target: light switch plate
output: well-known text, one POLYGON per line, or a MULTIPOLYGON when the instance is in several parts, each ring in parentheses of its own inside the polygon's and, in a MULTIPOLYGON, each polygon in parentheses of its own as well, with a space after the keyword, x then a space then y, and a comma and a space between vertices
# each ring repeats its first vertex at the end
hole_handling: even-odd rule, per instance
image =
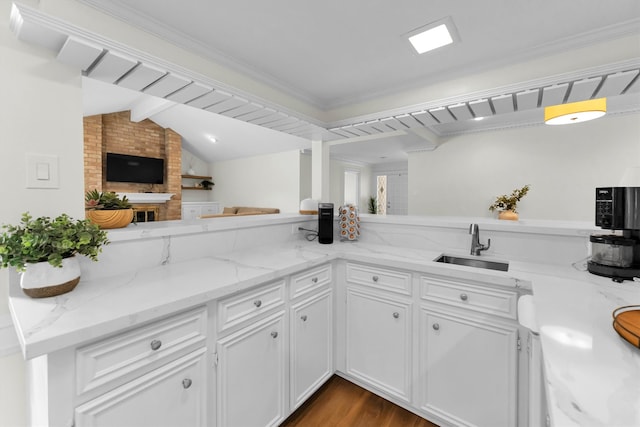
POLYGON ((35 188, 54 189, 59 188, 59 179, 58 156, 49 155, 33 154, 28 153, 26 156, 27 188, 35 188))

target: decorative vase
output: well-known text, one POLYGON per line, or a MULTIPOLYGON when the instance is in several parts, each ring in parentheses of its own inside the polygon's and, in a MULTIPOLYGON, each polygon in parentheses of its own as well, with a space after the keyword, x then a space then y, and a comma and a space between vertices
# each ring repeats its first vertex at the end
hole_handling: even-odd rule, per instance
POLYGON ((102 229, 110 229, 127 227, 126 226, 133 221, 133 209, 102 210, 92 210, 86 211, 86 217, 102 229))
POLYGON ((503 220, 509 220, 516 221, 519 219, 519 215, 515 212, 511 210, 503 210, 505 211, 500 211, 498 215, 498 219, 503 220))
POLYGON ((69 292, 75 288, 80 279, 80 267, 77 258, 74 256, 62 260, 62 267, 56 267, 46 262, 31 263, 27 264, 26 270, 20 274, 20 285, 24 293, 33 298, 40 298, 56 296, 69 292))
POLYGON ((339 207, 339 218, 340 236, 341 240, 356 241, 360 234, 360 221, 357 206, 350 204, 339 207))

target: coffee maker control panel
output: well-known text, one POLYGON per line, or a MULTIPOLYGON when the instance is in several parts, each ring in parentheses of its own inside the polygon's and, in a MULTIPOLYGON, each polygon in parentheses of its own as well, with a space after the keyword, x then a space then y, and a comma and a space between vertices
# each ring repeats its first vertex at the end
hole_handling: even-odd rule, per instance
POLYGON ((625 219, 624 215, 625 195, 624 189, 619 187, 602 187, 596 189, 595 212, 595 225, 605 229, 625 229, 625 219))

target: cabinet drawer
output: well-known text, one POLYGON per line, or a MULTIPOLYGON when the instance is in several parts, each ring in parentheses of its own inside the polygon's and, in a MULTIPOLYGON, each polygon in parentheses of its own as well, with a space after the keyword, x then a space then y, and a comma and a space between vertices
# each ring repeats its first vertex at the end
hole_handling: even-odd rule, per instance
POLYGON ((346 278, 347 282, 368 286, 405 295, 411 295, 411 274, 392 270, 378 268, 359 264, 347 263, 346 268, 346 278))
POLYGON ((254 318, 268 311, 273 308, 284 304, 284 299, 285 281, 283 280, 271 284, 258 287, 258 288, 218 301, 218 329, 222 331, 254 318))
POLYGON ((481 312, 513 319, 517 319, 517 293, 512 291, 492 288, 479 285, 475 285, 451 280, 443 280, 436 278, 422 276, 421 279, 421 294, 422 298, 429 301, 442 303, 481 312))
POLYGON ((200 308, 146 326, 140 327, 128 332, 76 349, 76 379, 77 393, 81 394, 106 384, 127 381, 198 347, 204 347, 206 338, 207 313, 205 308, 200 308))
POLYGON ((320 267, 305 271, 305 272, 292 276, 290 291, 290 296, 292 299, 297 297, 327 286, 331 283, 332 277, 332 272, 331 265, 325 265, 320 267))

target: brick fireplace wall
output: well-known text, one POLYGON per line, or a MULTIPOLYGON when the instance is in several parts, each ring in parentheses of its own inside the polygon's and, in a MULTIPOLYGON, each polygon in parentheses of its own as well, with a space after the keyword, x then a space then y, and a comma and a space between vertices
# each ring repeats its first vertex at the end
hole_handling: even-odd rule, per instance
POLYGON ((148 119, 140 122, 130 122, 130 110, 116 113, 84 117, 84 169, 85 191, 96 189, 100 191, 173 193, 172 200, 158 205, 159 211, 159 220, 172 220, 181 218, 181 139, 180 135, 170 129, 163 128, 148 119), (113 182, 106 182, 106 152, 166 159, 164 184, 148 184, 113 182))

